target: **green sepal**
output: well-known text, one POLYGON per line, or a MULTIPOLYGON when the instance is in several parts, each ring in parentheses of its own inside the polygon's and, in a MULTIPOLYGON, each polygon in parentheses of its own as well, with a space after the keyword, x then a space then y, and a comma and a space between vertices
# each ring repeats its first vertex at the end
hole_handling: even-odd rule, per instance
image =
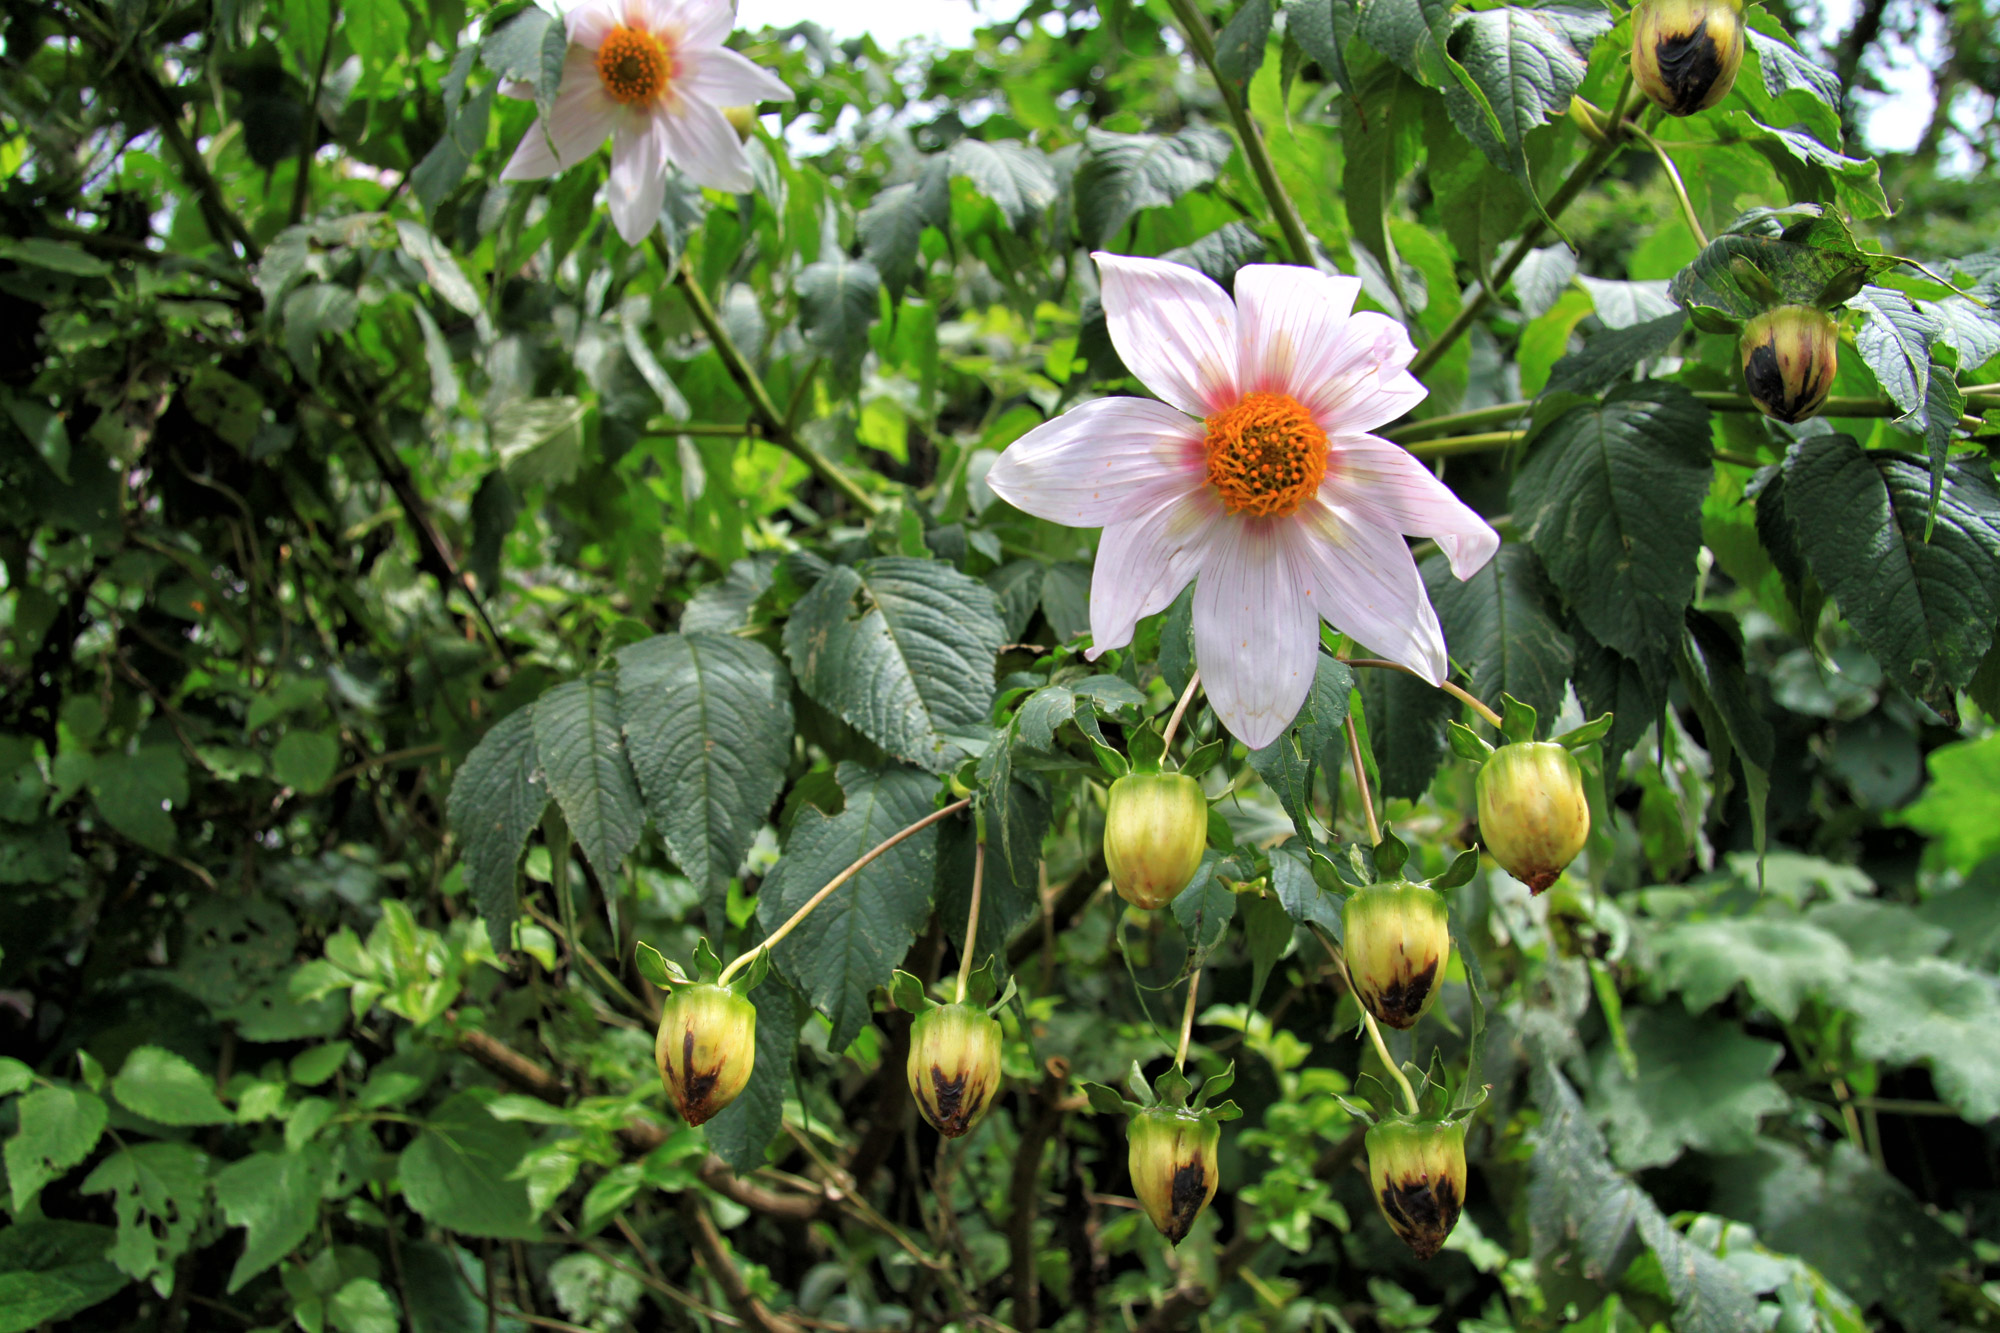
POLYGON ((1195 748, 1182 765, 1179 771, 1186 776, 1199 777, 1223 759, 1227 754, 1230 742, 1226 736, 1218 737, 1195 748))
POLYGON ((1195 1109, 1199 1109, 1205 1106, 1215 1097, 1228 1091, 1235 1079, 1233 1061, 1221 1073, 1205 1079, 1194 1102, 1195 1109))
POLYGON ((1133 1060, 1126 1078, 1126 1085, 1132 1092, 1141 1106, 1152 1106, 1156 1100, 1154 1089, 1145 1079, 1139 1061, 1133 1060))
POLYGON ((1430 1120, 1443 1120, 1452 1108, 1453 1091, 1443 1060, 1442 1052, 1434 1050, 1431 1068, 1428 1073, 1418 1072, 1413 1065, 1405 1065, 1405 1074, 1418 1073, 1418 1101, 1422 1118, 1430 1120))
POLYGON ((1765 273, 1745 255, 1739 254, 1732 257, 1728 266, 1731 274, 1750 296, 1768 306, 1774 306, 1782 303, 1783 299, 1775 285, 1765 273))
POLYGON ((728 989, 740 996, 746 996, 764 981, 769 974, 770 968, 769 949, 760 945, 751 958, 750 962, 731 979, 728 989))
POLYGON ((992 1003, 1000 988, 995 972, 994 958, 990 954, 985 962, 975 967, 968 978, 965 1003, 984 1008, 992 1003))
POLYGON ((1105 1115, 1134 1115, 1144 1108, 1123 1097, 1113 1088, 1101 1083, 1083 1081, 1081 1087, 1094 1112, 1105 1115))
POLYGON ((1016 995, 1018 990, 1016 979, 1010 975, 1007 980, 1004 988, 998 996, 987 1008, 988 1017, 994 1017, 1011 1003, 1016 995))
POLYGON ((1573 751, 1583 749, 1595 743, 1608 733, 1614 722, 1614 715, 1608 712, 1595 719, 1553 738, 1555 742, 1573 751))
POLYGON ((1534 741, 1538 717, 1534 708, 1510 695, 1503 694, 1502 724, 1501 731, 1508 741, 1517 743, 1534 741))
POLYGON ((1463 723, 1453 720, 1448 723, 1448 734, 1451 749, 1458 757, 1476 762, 1482 762, 1493 753, 1494 747, 1463 723))
POLYGON ((1364 1098, 1355 1098, 1339 1093, 1332 1093, 1334 1100, 1351 1116, 1367 1124, 1373 1124, 1379 1116, 1371 1100, 1364 1098))
POLYGON ((1479 851, 1475 848, 1463 851, 1456 856, 1444 872, 1427 882, 1433 890, 1444 891, 1455 889, 1471 881, 1478 871, 1481 859, 1479 851))
POLYGON ((1108 776, 1115 780, 1125 776, 1131 769, 1125 757, 1107 743, 1094 728, 1083 732, 1100 766, 1108 776))
POLYGON ((898 969, 893 972, 889 990, 891 999, 898 1009, 913 1015, 919 1014, 938 1006, 928 997, 923 981, 906 971, 898 969))
POLYGON ((640 940, 635 947, 635 963, 642 976, 654 985, 664 990, 671 990, 674 986, 686 984, 689 980, 678 966, 649 944, 640 940))
POLYGON ((1351 888, 1361 888, 1376 882, 1372 850, 1355 841, 1347 844, 1347 868, 1343 871, 1338 862, 1332 862, 1336 870, 1351 888))
POLYGON ((1398 873, 1408 861, 1409 848, 1393 831, 1385 830, 1381 841, 1373 847, 1374 866, 1378 880, 1391 880, 1398 877, 1398 873))
POLYGON ((704 984, 714 984, 723 972, 723 963, 705 936, 698 940, 694 953, 694 962, 696 970, 696 979, 704 984))
POLYGON ((1178 1069, 1170 1068, 1159 1077, 1153 1088, 1160 1104, 1175 1108, 1181 1108, 1187 1106, 1192 1084, 1185 1074, 1178 1069))
POLYGON ((1321 891, 1335 896, 1344 902, 1345 898, 1356 886, 1348 881, 1341 873, 1339 865, 1321 849, 1315 846, 1308 848, 1308 868, 1316 885, 1321 891))
POLYGON ((1818 308, 1829 311, 1844 304, 1858 294, 1869 281, 1871 271, 1867 265, 1861 265, 1847 270, 1837 275, 1828 282, 1814 303, 1818 308))
POLYGON ((1697 329, 1704 333, 1731 336, 1739 335, 1745 322, 1719 307, 1697 304, 1688 308, 1689 317, 1697 329))
POLYGON ((1226 1122, 1240 1118, 1243 1112, 1233 1100, 1226 1100, 1207 1108, 1203 1113, 1207 1119, 1219 1122, 1226 1122))
POLYGON ((1152 720, 1127 732, 1127 747, 1132 771, 1142 773, 1160 772, 1165 754, 1165 741, 1152 720))

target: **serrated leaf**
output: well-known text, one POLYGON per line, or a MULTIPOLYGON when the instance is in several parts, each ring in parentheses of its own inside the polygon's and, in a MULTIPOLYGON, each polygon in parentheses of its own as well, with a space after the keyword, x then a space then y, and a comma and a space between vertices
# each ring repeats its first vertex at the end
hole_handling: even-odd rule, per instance
POLYGON ((474 749, 455 777, 448 805, 448 821, 461 844, 467 888, 486 925, 496 953, 504 955, 511 947, 512 927, 519 914, 517 866, 527 838, 539 822, 550 798, 535 739, 534 706, 515 711, 492 728, 474 749))
POLYGON ((1274 16, 1274 0, 1243 0, 1234 15, 1217 35, 1215 41, 1216 67, 1221 76, 1239 83, 1247 82, 1259 69, 1264 59, 1274 16))
POLYGON ((1332 85, 1351 96, 1355 86, 1346 61, 1346 46, 1360 26, 1360 6, 1353 0, 1285 0, 1284 9, 1287 36, 1299 45, 1305 55, 1317 64, 1332 85))
POLYGON ((1652 943, 1661 960, 1660 979, 1668 989, 1679 991, 1689 1012, 1700 1013, 1729 996, 1739 985, 1783 1022, 1794 1021, 1805 998, 1824 995, 1841 984, 1853 960, 1845 944, 1827 931, 1803 921, 1779 917, 1678 922, 1656 934, 1652 943))
POLYGON ((1785 1053, 1781 1044, 1749 1037, 1732 1023, 1694 1018, 1678 1008, 1639 1008, 1625 1014, 1626 1027, 1638 1072, 1628 1077, 1609 1043, 1599 1048, 1594 1064, 1593 1108, 1604 1118, 1614 1160, 1624 1169, 1637 1170, 1672 1163, 1688 1148, 1715 1154, 1744 1152, 1756 1146, 1759 1118, 1788 1110, 1792 1101, 1769 1076, 1785 1053))
POLYGON ((602 882, 614 882, 624 857, 639 843, 645 811, 627 756, 615 684, 610 674, 602 674, 557 686, 543 694, 534 707, 535 743, 551 794, 558 803, 572 835, 602 882))
POLYGON ((1234 220, 1188 244, 1165 252, 1159 257, 1164 261, 1180 264, 1200 271, 1228 290, 1233 290, 1233 278, 1243 265, 1265 261, 1269 249, 1262 235, 1250 223, 1234 220))
POLYGON ((522 399, 511 403, 494 415, 490 427, 494 452, 501 461, 508 480, 518 493, 536 485, 555 487, 572 481, 581 465, 584 445, 583 425, 590 405, 577 396, 522 399))
POLYGON ((1205 852, 1200 866, 1191 882, 1170 904, 1174 916, 1188 939, 1190 949, 1203 954, 1220 942, 1235 914, 1237 895, 1215 874, 1223 860, 1222 854, 1212 848, 1205 852))
POLYGON ((108 1108, 100 1098, 85 1090, 53 1085, 28 1091, 16 1104, 17 1130, 5 1143, 4 1159, 16 1214, 22 1213, 43 1187, 83 1161, 94 1148, 108 1121, 108 1108))
POLYGON ((836 379, 845 384, 853 378, 868 347, 868 329, 879 313, 882 279, 875 265, 865 260, 856 260, 836 251, 830 257, 815 262, 800 272, 797 283, 802 328, 810 344, 828 358, 836 379))
POLYGON ((1473 693, 1486 701, 1511 693, 1540 712, 1552 714, 1560 707, 1575 655, 1574 645, 1555 613, 1553 588, 1531 548, 1508 542, 1488 563, 1463 582, 1453 576, 1441 552, 1427 557, 1421 567, 1453 658, 1467 668, 1473 693))
POLYGON ((311 1145, 298 1152, 257 1152, 224 1166, 212 1181, 215 1195, 229 1226, 247 1228, 243 1248, 230 1274, 227 1291, 233 1293, 258 1274, 273 1266, 303 1243, 318 1221, 320 1200, 329 1167, 324 1150, 311 1145))
POLYGON ((1898 266, 1901 261, 1889 256, 1863 254, 1844 231, 1817 233, 1818 218, 1807 219, 1804 230, 1789 230, 1780 235, 1725 234, 1712 240, 1690 265, 1670 280, 1669 293, 1684 309, 1712 308, 1740 320, 1752 318, 1770 305, 1768 297, 1750 289, 1733 265, 1746 263, 1776 290, 1779 301, 1812 305, 1829 286, 1857 275, 1875 276, 1898 266))
POLYGON ((950 223, 949 171, 943 158, 927 162, 916 179, 888 187, 875 196, 856 221, 856 233, 866 259, 876 270, 892 301, 897 301, 916 275, 921 256, 920 239, 927 226, 948 231, 950 223))
POLYGON ((158 1123, 171 1126, 196 1126, 234 1123, 235 1115, 217 1099, 212 1081, 181 1056, 157 1046, 147 1045, 133 1049, 111 1085, 118 1101, 128 1109, 158 1123))
POLYGON ((1596 639, 1636 659, 1679 636, 1681 613, 1693 594, 1696 556, 1701 545, 1700 508, 1710 483, 1708 410, 1677 386, 1651 381, 1616 387, 1599 405, 1576 407, 1544 430, 1512 485, 1516 519, 1552 580, 1596 639))
POLYGON ((418 1136, 400 1154, 396 1171, 409 1206, 433 1225, 465 1235, 501 1239, 533 1239, 537 1236, 525 1183, 512 1175, 531 1145, 527 1132, 517 1123, 495 1119, 477 1097, 462 1092, 452 1095, 428 1115, 418 1136))
POLYGON ((110 1297, 130 1283, 128 1277, 103 1257, 114 1236, 111 1227, 68 1221, 43 1219, 22 1221, 0 1230, 0 1333, 25 1333, 54 1325, 110 1297))
POLYGON ((1272 892, 1292 920, 1301 925, 1318 924, 1337 941, 1341 938, 1342 899, 1322 888, 1312 871, 1309 852, 1302 840, 1286 842, 1269 853, 1272 892))
POLYGON ((1864 322, 1855 337, 1855 346, 1889 397, 1908 414, 1923 410, 1929 382, 1930 347, 1940 331, 1936 320, 1918 309, 1905 293, 1870 284, 1848 302, 1849 307, 1863 312, 1864 322))
POLYGON ((1359 683, 1367 724, 1369 747, 1376 764, 1383 796, 1392 799, 1416 799, 1426 790, 1448 750, 1447 724, 1460 707, 1451 696, 1420 678, 1389 670, 1372 669, 1361 672, 1359 683))
POLYGON ((188 1145, 170 1142, 132 1144, 104 1160, 83 1183, 83 1193, 112 1193, 111 1205, 118 1222, 118 1238, 106 1256, 132 1278, 172 1289, 172 1265, 187 1248, 207 1210, 208 1168, 206 1156, 188 1145))
POLYGON ((951 176, 968 178, 979 192, 996 205, 1011 227, 1018 231, 1055 201, 1058 193, 1057 180, 1047 156, 1019 142, 1010 140, 985 141, 968 137, 955 141, 948 154, 951 176))
MULTIPOLYGON (((1050 808, 1042 793, 1020 781, 1009 781, 1004 788, 989 788, 978 794, 988 839, 982 883, 975 965, 1004 950, 1012 935, 1040 912, 1039 894, 1042 841, 1050 826, 1050 808)), ((971 885, 977 830, 972 820, 949 820, 941 827, 937 863, 937 910, 954 945, 962 949, 971 902, 971 885)))
POLYGON ((1454 7, 1450 0, 1361 0, 1357 35, 1367 46, 1387 57, 1410 75, 1434 88, 1445 88, 1452 77, 1445 45, 1451 33, 1454 7))
POLYGON ((1686 326, 1686 315, 1678 311, 1590 337, 1581 350, 1564 356, 1554 364, 1543 390, 1543 397, 1566 393, 1596 395, 1629 375, 1633 368, 1662 357, 1686 326))
POLYGON ((988 588, 941 562, 890 556, 830 570, 795 607, 784 633, 786 655, 804 691, 893 755, 941 773, 954 765, 959 752, 944 733, 984 723, 992 701, 994 664, 1005 636, 988 588))
POLYGON ((1588 70, 1591 46, 1612 24, 1603 10, 1552 5, 1534 8, 1510 6, 1461 14, 1452 26, 1448 49, 1457 62, 1458 83, 1446 88, 1446 103, 1461 131, 1482 149, 1492 163, 1514 175, 1538 204, 1540 194, 1531 176, 1526 137, 1552 118, 1566 113, 1588 70))
POLYGON ((1982 738, 1945 745, 1931 752, 1926 761, 1931 779, 1919 799, 1901 812, 1895 819, 1941 841, 1941 850, 1948 864, 1966 873, 2000 853, 2000 732, 1982 738))
POLYGON ((1094 129, 1087 130, 1085 154, 1073 177, 1078 221, 1086 245, 1099 248, 1113 243, 1129 219, 1142 209, 1168 206, 1189 191, 1213 182, 1234 148, 1228 136, 1210 127, 1194 123, 1171 135, 1123 134, 1094 129))
POLYGON ((1855 1048, 1858 1055, 1893 1066, 1927 1062, 1940 1097, 1968 1121, 1980 1125, 2000 1115, 2000 984, 1992 977, 1940 958, 1908 960, 1876 959, 1855 964, 1837 1001, 1855 1015, 1855 1048))
POLYGON ((807 1008, 790 986, 780 982, 759 987, 750 998, 757 1011, 756 1053, 750 1079, 738 1097, 702 1127, 711 1148, 738 1173, 747 1174, 764 1164, 766 1150, 781 1128, 784 1101, 792 1086, 800 1026, 806 1017, 807 1008))
POLYGON ((1318 656, 1314 682, 1295 719, 1275 742, 1249 754, 1249 762, 1279 799, 1302 837, 1311 837, 1310 823, 1314 782, 1325 748, 1342 734, 1354 681, 1352 669, 1323 653, 1318 656))

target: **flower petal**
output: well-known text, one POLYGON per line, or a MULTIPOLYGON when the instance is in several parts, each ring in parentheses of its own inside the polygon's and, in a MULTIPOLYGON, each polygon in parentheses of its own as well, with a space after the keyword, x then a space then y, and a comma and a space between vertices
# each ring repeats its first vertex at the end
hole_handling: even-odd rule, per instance
POLYGON ((1412 669, 1435 685, 1443 680, 1448 667, 1443 633, 1414 560, 1401 536, 1369 515, 1328 503, 1323 497, 1309 502, 1291 519, 1287 538, 1305 578, 1301 593, 1328 623, 1385 657, 1412 669))
POLYGON ((1219 504, 1205 487, 1197 486, 1165 499, 1139 517, 1104 528, 1093 571, 1090 611, 1093 643, 1088 655, 1093 660, 1104 651, 1129 643, 1139 618, 1164 610, 1202 566, 1218 534, 1226 525, 1219 504))
POLYGON ((1180 264, 1095 252, 1101 279, 1101 298, 1111 339, 1127 367, 1158 397, 1192 415, 1206 417, 1237 400, 1237 330, 1235 309, 1226 292, 1203 274, 1180 264))
MULTIPOLYGON (((614 0, 582 0, 565 14, 568 38, 572 44, 585 48, 588 52, 595 53, 607 35, 624 21, 623 7, 614 0)), ((565 69, 565 83, 569 72, 565 69)))
POLYGON ((722 108, 755 104, 763 100, 786 101, 793 97, 790 88, 774 74, 734 51, 720 46, 706 49, 684 51, 681 56, 682 67, 678 77, 678 89, 685 95, 696 97, 722 108))
POLYGON ((1358 312, 1342 322, 1307 365, 1301 364, 1294 394, 1330 436, 1366 432, 1393 421, 1425 398, 1427 390, 1404 370, 1417 353, 1401 323, 1379 312, 1358 312))
POLYGON ((1192 608, 1196 661, 1210 705, 1228 730, 1250 748, 1262 748, 1278 738, 1294 719, 1314 680, 1319 639, 1312 602, 1302 594, 1303 568, 1293 556, 1285 520, 1230 520, 1218 526, 1215 546, 1198 577, 1192 608))
POLYGON ((1404 536, 1434 538, 1448 557, 1454 574, 1463 581, 1477 571, 1498 551, 1500 535, 1406 449, 1370 435, 1336 437, 1331 443, 1328 474, 1319 495, 1337 507, 1368 511, 1404 536))
POLYGON ((625 119, 624 109, 605 94, 589 52, 573 44, 566 58, 562 82, 546 123, 538 119, 523 136, 502 174, 503 181, 543 179, 592 155, 625 119))
POLYGON ((735 20, 731 0, 634 0, 635 3, 650 3, 655 9, 669 13, 664 25, 678 30, 678 38, 683 47, 719 48, 733 29, 735 20))
POLYGON ((1118 397, 1089 401, 1036 428, 1009 445, 987 475, 988 486, 1018 510, 1071 527, 1095 527, 1137 519, 1167 497, 1200 484, 1206 478, 1200 425, 1178 410, 1150 399, 1118 397))
POLYGON ((1258 264, 1239 268, 1234 283, 1238 316, 1239 386, 1243 393, 1266 391, 1291 395, 1303 401, 1338 371, 1325 361, 1339 345, 1361 287, 1360 279, 1327 274, 1300 266, 1258 264))
POLYGON ((662 211, 667 171, 666 139, 658 118, 636 120, 620 128, 614 142, 608 192, 609 208, 616 228, 628 245, 641 246, 659 220, 662 211))
POLYGON ((734 193, 749 192, 755 184, 741 140, 719 108, 692 98, 681 98, 675 108, 658 113, 656 119, 663 133, 670 160, 697 184, 734 193))

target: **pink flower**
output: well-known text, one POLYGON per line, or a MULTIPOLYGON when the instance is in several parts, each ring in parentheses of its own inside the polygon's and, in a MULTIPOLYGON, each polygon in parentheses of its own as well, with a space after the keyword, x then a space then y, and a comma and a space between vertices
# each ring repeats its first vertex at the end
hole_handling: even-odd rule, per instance
MULTIPOLYGON (((742 144, 722 109, 791 96, 784 82, 722 44, 734 24, 730 0, 583 0, 566 14, 569 47, 550 117, 528 130, 502 174, 502 180, 539 180, 591 156, 608 136, 614 139, 609 187, 610 212, 620 234, 629 244, 641 244, 659 219, 669 163, 701 185, 734 192, 750 190, 753 180, 742 144)), ((530 85, 509 83, 502 91, 517 98, 534 96, 530 85)))
POLYGON ((993 491, 1021 510, 1068 526, 1103 526, 1091 591, 1092 657, 1130 642, 1137 620, 1165 609, 1192 578, 1195 657, 1210 703, 1231 734, 1256 749, 1275 741, 1294 718, 1315 677, 1320 620, 1438 684, 1447 674, 1446 643, 1404 536, 1434 537, 1461 580, 1476 572, 1498 550, 1499 535, 1406 451, 1368 433, 1402 416, 1428 392, 1405 369, 1416 353, 1401 325, 1381 313, 1352 313, 1360 281, 1293 266, 1247 265, 1235 277, 1236 301, 1203 274, 1169 262, 1098 253, 1103 305, 1113 343, 1132 372, 1164 401, 1114 397, 1085 403, 1010 445, 987 476, 993 491))

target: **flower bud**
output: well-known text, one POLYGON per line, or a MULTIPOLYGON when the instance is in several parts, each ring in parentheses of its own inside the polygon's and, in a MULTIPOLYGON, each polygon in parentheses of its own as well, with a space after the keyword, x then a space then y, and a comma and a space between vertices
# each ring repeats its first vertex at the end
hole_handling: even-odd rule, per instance
POLYGON ((1590 828, 1590 815, 1578 763, 1563 746, 1552 742, 1524 742, 1497 748, 1478 773, 1476 788, 1480 831, 1488 852, 1511 874, 1538 894, 1554 882, 1585 844, 1590 828))
POLYGON ((1103 849, 1114 887, 1127 902, 1144 909, 1159 909, 1178 895, 1193 879, 1207 845, 1207 802, 1197 781, 1183 774, 1130 773, 1112 783, 1107 804, 1103 849))
POLYGON ((1128 1164, 1135 1193, 1153 1224, 1172 1244, 1179 1244, 1218 1189, 1219 1123, 1199 1113, 1157 1105, 1138 1114, 1130 1123, 1128 1164))
POLYGON ((907 1074, 911 1091, 925 1120, 946 1138, 958 1138, 970 1132, 988 1111, 1001 1084, 1002 1032, 1000 1023, 976 1006, 951 1003, 917 1014, 911 1026, 907 1074))
POLYGON ((734 130, 740 142, 746 142, 752 137, 757 118, 757 112, 754 106, 745 105, 724 108, 723 114, 734 130))
POLYGON ((1439 892, 1422 885, 1397 882, 1365 886, 1349 896, 1342 915, 1346 963, 1357 998, 1373 1017, 1397 1029, 1410 1029, 1433 1002, 1451 949, 1447 904, 1439 892))
POLYGON ((1670 114, 1683 117, 1713 107, 1729 94, 1742 59, 1745 42, 1744 27, 1739 0, 1643 0, 1633 14, 1632 72, 1640 88, 1650 100, 1670 114))
POLYGON ((1365 1137, 1371 1188, 1384 1219, 1420 1260, 1429 1260, 1440 1249, 1459 1217, 1465 1193, 1467 1170, 1464 1146, 1467 1122, 1415 1121, 1392 1118, 1370 1128, 1365 1137))
POLYGON ((1747 322, 1740 337, 1739 350, 1746 389, 1762 412, 1783 422, 1794 423, 1817 414, 1828 395, 1838 367, 1838 333, 1832 318, 1824 311, 1811 306, 1787 305, 1766 311, 1747 322))
POLYGON ((692 1126, 701 1125, 730 1104, 740 1094, 750 1077, 754 1063, 756 1009, 748 999, 724 987, 710 984, 677 985, 664 1003, 656 1044, 656 1059, 665 1087, 682 1117, 692 1126))

